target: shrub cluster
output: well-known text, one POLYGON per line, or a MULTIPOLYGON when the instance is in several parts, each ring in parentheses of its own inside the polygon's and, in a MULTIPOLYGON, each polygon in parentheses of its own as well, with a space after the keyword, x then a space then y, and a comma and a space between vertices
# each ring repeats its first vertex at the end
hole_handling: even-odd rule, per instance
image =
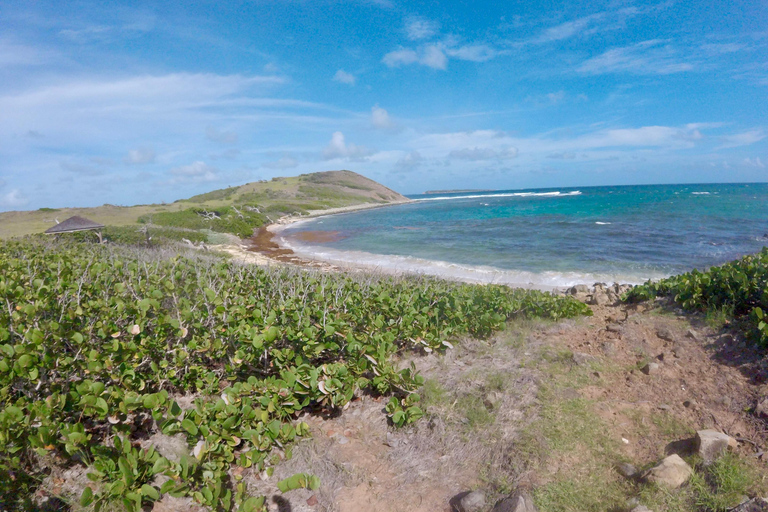
POLYGON ((710 269, 704 272, 696 270, 655 282, 650 282, 634 288, 626 295, 625 300, 631 302, 637 302, 661 296, 671 297, 686 310, 703 312, 726 311, 743 329, 750 336, 764 347, 768 347, 768 318, 764 318, 768 310, 768 248, 764 248, 761 252, 710 269))
POLYGON ((247 238, 252 236, 254 229, 263 226, 266 221, 265 215, 254 211, 232 207, 223 207, 213 210, 208 210, 197 208, 192 208, 174 212, 158 212, 138 218, 140 223, 196 230, 207 229, 217 232, 233 234, 241 238, 247 238), (205 216, 210 213, 210 217, 205 216))
MULTIPOLYGON (((429 352, 441 349, 463 335, 488 336, 513 316, 557 318, 589 314, 589 308, 574 300, 536 291, 450 283, 432 279, 402 279, 320 274, 245 266, 211 258, 153 256, 153 252, 68 242, 13 241, 0 243, 0 502, 7 508, 23 508, 47 464, 84 464, 93 483, 82 495, 82 504, 116 503, 128 510, 139 510, 165 494, 190 497, 217 510, 259 509, 263 503, 229 473, 232 466, 268 469, 279 451, 289 455, 292 439, 308 434, 307 425, 296 420, 301 410, 343 407, 360 391, 394 396, 386 410, 397 425, 413 421, 421 415, 414 392, 422 381, 413 368, 399 369, 394 357, 404 350, 429 352), (155 432, 185 435, 192 453, 175 462, 138 442, 155 432), (193 404, 182 407, 181 395, 195 397, 193 404)), ((280 484, 285 488, 316 485, 316 479, 303 474, 280 484)))

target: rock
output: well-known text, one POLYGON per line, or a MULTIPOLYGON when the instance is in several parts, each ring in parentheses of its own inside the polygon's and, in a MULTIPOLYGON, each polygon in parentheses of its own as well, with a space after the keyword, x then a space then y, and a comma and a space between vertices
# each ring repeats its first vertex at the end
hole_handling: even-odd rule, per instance
POLYGON ((674 341, 675 337, 674 333, 669 328, 665 327, 661 327, 656 329, 656 334, 658 338, 668 341, 674 341))
POLYGON ((642 367, 641 370, 644 374, 649 375, 656 373, 657 373, 660 368, 660 364, 651 362, 642 367))
POLYGON ((485 493, 479 490, 475 490, 468 493, 458 500, 458 502, 454 504, 454 509, 458 512, 479 512, 485 509, 486 503, 486 498, 485 493))
POLYGON ((711 429, 697 431, 695 439, 696 449, 699 455, 704 459, 705 463, 710 463, 727 450, 729 446, 735 446, 736 442, 733 438, 723 433, 711 429))
POLYGON ((686 400, 683 402, 683 406, 687 408, 694 408, 698 405, 696 401, 694 400, 686 400))
POLYGON ((626 478, 631 479, 637 477, 638 471, 634 465, 627 463, 623 462, 616 465, 616 469, 620 474, 626 478))
POLYGON ((207 509, 197 504, 192 498, 186 497, 173 497, 168 494, 164 494, 159 501, 156 501, 152 507, 152 512, 177 512, 181 511, 188 512, 205 512, 207 509))
POLYGON ((667 404, 659 404, 658 406, 657 404, 657 409, 667 411, 671 410, 671 406, 670 406, 667 404))
POLYGON ((307 505, 312 507, 318 504, 318 500, 317 496, 313 494, 310 498, 306 500, 307 505))
POLYGON ((599 291, 596 289, 594 293, 592 294, 591 298, 588 302, 588 304, 595 305, 606 305, 610 302, 609 298, 605 292, 601 290, 599 291))
POLYGON ((585 294, 589 293, 590 291, 589 287, 588 286, 583 284, 579 284, 572 287, 568 290, 568 293, 572 295, 585 294))
POLYGON ((695 331, 693 329, 689 329, 686 334, 687 337, 697 341, 701 340, 700 339, 700 335, 695 331))
POLYGON ((530 495, 524 492, 517 492, 512 495, 497 502, 491 512, 537 512, 537 510, 530 495))
POLYGON ((639 505, 630 510, 632 511, 630 512, 652 512, 650 508, 649 510, 646 506, 642 505, 639 505))
POLYGON ((768 396, 761 399, 763 400, 759 400, 755 408, 754 412, 756 416, 763 418, 768 418, 768 396))
POLYGON ((679 344, 675 344, 671 350, 675 357, 679 359, 684 357, 686 353, 686 349, 681 345, 679 344))
POLYGON ((182 455, 190 455, 190 449, 185 435, 179 434, 169 436, 158 432, 149 437, 142 445, 145 449, 149 445, 154 446, 155 450, 162 456, 172 462, 180 462, 182 455))
POLYGON ((384 444, 392 448, 396 448, 397 447, 401 444, 401 440, 390 432, 387 432, 386 437, 384 444))
POLYGON ((678 488, 689 480, 693 472, 690 466, 676 453, 665 458, 656 466, 647 471, 643 476, 644 480, 669 489, 674 489, 678 488))
POLYGON ((579 366, 583 366, 592 362, 595 358, 591 355, 586 353, 578 352, 574 352, 572 356, 572 361, 579 366))
POLYGON ((613 323, 615 324, 610 324, 605 327, 608 332, 619 333, 621 332, 621 326, 617 324, 613 323))
POLYGON ((768 512, 768 500, 759 497, 755 497, 755 498, 748 500, 733 508, 728 510, 730 512, 768 512))
POLYGON ((616 347, 615 343, 608 341, 609 342, 604 342, 601 347, 603 353, 608 356, 614 355, 616 352, 616 347))

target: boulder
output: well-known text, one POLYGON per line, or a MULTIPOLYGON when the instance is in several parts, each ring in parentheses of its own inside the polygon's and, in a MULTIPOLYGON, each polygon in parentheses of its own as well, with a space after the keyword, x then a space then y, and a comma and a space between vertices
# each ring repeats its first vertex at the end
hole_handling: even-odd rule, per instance
POLYGON ((485 493, 479 490, 475 490, 467 493, 456 501, 454 505, 454 510, 457 512, 479 512, 485 509, 486 503, 486 498, 485 493))
POLYGON ((589 293, 590 291, 589 287, 588 286, 583 284, 579 284, 574 286, 569 289, 568 293, 572 295, 585 294, 589 293))
POLYGON ((729 512, 768 512, 768 500, 759 497, 755 497, 746 501, 735 507, 729 510, 729 512))
POLYGON ((537 512, 537 509, 534 504, 531 496, 527 493, 519 491, 497 502, 491 512, 537 512))
POLYGON ((646 481, 670 489, 674 489, 678 488, 688 481, 693 473, 691 467, 676 453, 665 458, 656 466, 647 471, 642 477, 646 481))
POLYGON ((579 366, 584 366, 590 363, 595 360, 595 357, 589 354, 581 352, 573 352, 572 359, 575 364, 579 366))
POLYGON ((729 446, 736 447, 736 440, 725 434, 711 429, 697 431, 695 438, 696 449, 699 455, 704 459, 705 463, 709 463, 713 461, 726 451, 729 446))

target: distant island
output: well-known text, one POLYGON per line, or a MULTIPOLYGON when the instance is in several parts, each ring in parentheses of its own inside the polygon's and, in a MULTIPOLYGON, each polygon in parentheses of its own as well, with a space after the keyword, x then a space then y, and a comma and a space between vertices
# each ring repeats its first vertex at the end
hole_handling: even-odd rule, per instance
POLYGON ((424 192, 425 195, 445 194, 462 193, 470 193, 487 192, 494 191, 491 189, 457 189, 453 190, 432 190, 424 192))

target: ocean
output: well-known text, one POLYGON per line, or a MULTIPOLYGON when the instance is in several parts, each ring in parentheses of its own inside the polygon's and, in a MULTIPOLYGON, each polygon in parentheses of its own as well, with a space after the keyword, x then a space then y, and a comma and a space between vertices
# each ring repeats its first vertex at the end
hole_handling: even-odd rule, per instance
POLYGON ((423 273, 470 281, 533 286, 546 289, 598 282, 638 283, 696 269, 701 270, 759 250, 768 243, 768 184, 672 185, 589 187, 409 196, 413 203, 315 218, 293 224, 280 232, 281 243, 301 256, 342 264, 349 263, 374 269, 423 273))

